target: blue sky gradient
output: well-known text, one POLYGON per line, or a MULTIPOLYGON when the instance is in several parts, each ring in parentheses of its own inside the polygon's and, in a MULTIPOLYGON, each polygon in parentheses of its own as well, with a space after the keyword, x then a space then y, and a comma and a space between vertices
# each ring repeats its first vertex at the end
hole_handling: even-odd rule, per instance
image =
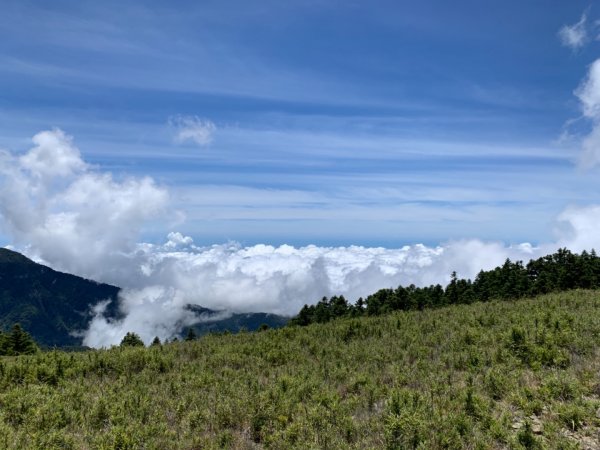
POLYGON ((236 241, 243 243, 396 246, 418 242, 429 244, 464 238, 537 243, 552 240, 557 215, 568 206, 596 203, 600 184, 597 169, 583 170, 577 167, 581 138, 588 130, 574 91, 599 53, 596 40, 575 50, 562 45, 557 32, 565 25, 575 24, 586 11, 591 24, 600 13, 595 3, 558 0, 486 2, 433 0, 416 2, 289 1, 117 2, 4 0, 0 20, 0 147, 19 153, 29 149, 34 134, 57 126, 73 137, 85 160, 119 178, 148 175, 170 191, 172 214, 181 211, 186 219, 148 224, 143 239, 157 241, 174 229, 193 237, 197 245, 236 241), (176 138, 184 120, 215 125, 207 142, 176 138))

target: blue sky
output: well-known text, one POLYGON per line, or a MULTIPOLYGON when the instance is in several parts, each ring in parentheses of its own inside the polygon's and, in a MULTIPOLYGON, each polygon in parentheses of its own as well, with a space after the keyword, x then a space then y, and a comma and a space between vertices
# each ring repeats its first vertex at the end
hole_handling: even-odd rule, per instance
POLYGON ((596 168, 584 170, 577 166, 582 138, 589 130, 574 92, 599 54, 592 23, 600 14, 597 4, 577 1, 396 1, 392 2, 312 1, 119 2, 3 0, 0 21, 0 147, 18 153, 32 148, 31 136, 56 126, 73 137, 85 160, 119 178, 148 175, 170 191, 171 219, 147 224, 143 238, 156 241, 175 229, 203 244, 237 241, 243 243, 394 246, 419 242, 430 244, 462 238, 538 243, 552 240, 558 214, 567 207, 597 203, 600 178, 596 168), (579 21, 585 11, 592 31, 589 44, 575 49, 561 44, 559 29, 579 21))

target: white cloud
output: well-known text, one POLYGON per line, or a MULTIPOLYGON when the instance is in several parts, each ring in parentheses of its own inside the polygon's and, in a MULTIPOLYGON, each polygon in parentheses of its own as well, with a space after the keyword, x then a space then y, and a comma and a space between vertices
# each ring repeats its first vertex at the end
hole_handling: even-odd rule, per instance
POLYGON ((600 205, 590 205, 586 206, 573 206, 566 209, 558 216, 558 223, 560 227, 560 238, 558 244, 561 247, 567 247, 574 251, 580 251, 593 249, 600 250, 600 205))
POLYGON ((215 124, 209 120, 200 118, 196 116, 176 116, 169 119, 169 124, 174 130, 174 140, 178 143, 184 143, 190 141, 200 146, 208 146, 212 141, 217 128, 215 124))
POLYGON ((587 14, 584 13, 579 21, 572 25, 564 25, 559 31, 558 35, 563 45, 572 49, 573 50, 577 50, 587 43, 589 39, 587 29, 587 14))
MULTIPOLYGON (((104 303, 94 310, 95 316, 84 336, 84 344, 93 347, 100 347, 118 344, 127 332, 136 332, 145 342, 149 342, 156 336, 160 336, 163 340, 174 335, 174 330, 179 330, 198 321, 190 310, 186 308, 185 298, 175 289, 162 286, 149 286, 138 290, 127 289, 120 292, 121 308, 125 315, 124 319, 120 321, 109 321, 103 315, 104 310, 108 304, 104 303)), ((225 315, 219 315, 211 319, 223 318, 225 315)))
POLYGON ((72 138, 59 129, 55 129, 51 131, 43 131, 35 135, 31 140, 37 145, 20 158, 21 166, 36 177, 50 178, 51 177, 66 177, 85 169, 86 165, 82 160, 78 149, 73 145, 72 138))
POLYGON ((476 241, 454 243, 434 248, 418 245, 395 249, 357 247, 326 247, 308 246, 298 248, 286 245, 275 247, 262 244, 244 248, 234 243, 201 248, 193 246, 191 239, 178 234, 177 239, 172 234, 165 245, 140 244, 130 255, 130 263, 122 268, 128 273, 130 289, 124 292, 121 299, 121 309, 126 315, 123 321, 108 322, 101 314, 95 317, 85 337, 85 345, 98 346, 117 344, 127 331, 135 331, 147 342, 157 335, 164 339, 180 331, 183 326, 193 323, 193 318, 185 305, 193 304, 215 309, 236 312, 268 312, 293 315, 306 303, 313 303, 324 295, 343 294, 353 300, 371 293, 380 288, 414 283, 419 285, 447 281, 450 271, 455 270, 466 276, 471 276, 484 265, 490 267, 501 263, 508 255, 519 254, 519 250, 476 241), (190 244, 173 249, 175 241, 190 244), (459 250, 467 245, 475 253, 459 250))
POLYGON ((600 164, 600 127, 597 123, 588 135, 583 138, 582 143, 582 151, 579 157, 579 165, 585 169, 590 169, 600 164))
POLYGON ((579 159, 580 166, 586 169, 594 167, 600 163, 600 59, 596 59, 590 67, 587 76, 576 90, 575 94, 580 101, 584 117, 590 120, 592 127, 591 132, 583 138, 582 145, 582 152, 579 159))
POLYGON ((0 159, 0 215, 3 227, 12 237, 15 244, 29 249, 30 255, 53 264, 57 268, 82 274, 91 278, 101 277, 107 270, 119 273, 119 254, 134 249, 142 226, 162 212, 167 204, 168 194, 149 178, 130 179, 115 181, 110 173, 98 173, 83 161, 70 136, 59 130, 39 132, 33 139, 35 146, 20 157, 5 152, 0 159))
POLYGON ((185 236, 178 232, 172 232, 167 235, 168 240, 164 247, 170 249, 175 249, 182 246, 188 246, 193 244, 193 240, 190 236, 185 236))
POLYGON ((584 116, 594 120, 600 120, 600 59, 596 59, 590 66, 587 76, 576 90, 575 94, 579 99, 581 103, 584 116))

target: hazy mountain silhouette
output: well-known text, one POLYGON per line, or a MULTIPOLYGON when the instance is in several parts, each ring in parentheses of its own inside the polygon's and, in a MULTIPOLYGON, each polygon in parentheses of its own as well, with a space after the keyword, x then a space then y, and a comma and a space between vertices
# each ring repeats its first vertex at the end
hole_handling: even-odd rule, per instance
POLYGON ((192 326, 196 334, 200 335, 212 332, 220 332, 227 331, 236 332, 244 330, 250 331, 254 331, 264 324, 271 328, 276 328, 284 326, 289 321, 288 317, 267 313, 236 313, 229 315, 222 319, 214 320, 212 319, 222 315, 223 311, 217 311, 194 305, 188 305, 188 309, 194 312, 201 321, 192 326))

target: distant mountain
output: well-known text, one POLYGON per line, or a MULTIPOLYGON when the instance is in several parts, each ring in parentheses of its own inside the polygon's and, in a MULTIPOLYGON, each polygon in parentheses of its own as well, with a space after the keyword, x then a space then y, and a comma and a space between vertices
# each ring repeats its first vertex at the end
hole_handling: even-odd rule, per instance
MULTIPOLYGON (((21 254, 4 248, 0 248, 0 329, 7 329, 18 322, 43 346, 81 346, 82 340, 76 333, 86 330, 92 317, 92 307, 104 300, 111 300, 104 313, 106 317, 114 319, 119 318, 118 303, 119 287, 100 283, 73 275, 60 272, 32 261, 21 254)), ((242 329, 254 331, 263 323, 272 328, 281 327, 287 323, 288 318, 276 315, 264 313, 232 314, 222 319, 224 313, 194 305, 187 307, 197 315, 198 323, 192 326, 198 335, 214 332, 227 331, 236 332, 242 329)))
POLYGON ((223 315, 223 311, 217 311, 194 305, 188 305, 188 309, 194 312, 200 321, 191 327, 197 335, 201 335, 213 332, 224 332, 222 331, 238 332, 243 330, 252 331, 256 331, 262 324, 266 325, 270 328, 278 328, 284 326, 290 320, 288 317, 267 313, 238 313, 229 315, 222 319, 216 319, 223 315))
POLYGON ((5 329, 10 327, 15 323, 19 323, 41 344, 47 346, 72 346, 81 344, 81 339, 71 334, 86 329, 92 316, 91 307, 103 300, 112 299, 106 310, 106 315, 113 318, 118 317, 118 307, 117 296, 120 289, 118 287, 100 283, 57 271, 32 261, 19 253, 0 247, 0 328, 5 329))

